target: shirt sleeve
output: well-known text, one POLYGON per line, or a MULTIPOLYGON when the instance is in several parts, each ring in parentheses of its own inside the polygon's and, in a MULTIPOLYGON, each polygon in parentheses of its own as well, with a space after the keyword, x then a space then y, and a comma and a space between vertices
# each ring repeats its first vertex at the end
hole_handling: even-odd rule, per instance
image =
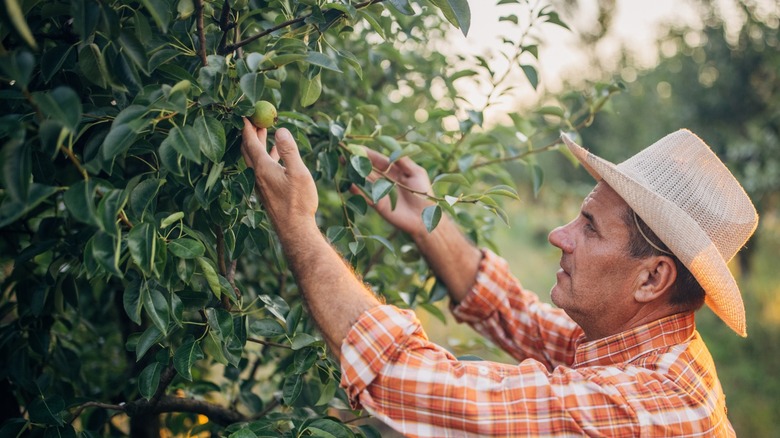
POLYGON ((536 295, 523 289, 520 283, 510 272, 506 261, 489 250, 483 250, 483 257, 480 264, 475 284, 464 300, 451 306, 452 313, 459 322, 466 322, 477 331, 490 339, 513 357, 519 361, 531 358, 544 364, 549 371, 559 365, 571 365, 574 358, 575 344, 582 334, 582 330, 561 310, 539 301, 536 295))
POLYGON ((549 434, 629 436, 636 436, 638 432, 635 413, 609 385, 592 383, 592 377, 562 366, 550 373, 544 364, 531 359, 512 365, 481 361, 459 361, 443 348, 430 342, 412 312, 386 305, 373 308, 363 314, 349 332, 342 346, 342 384, 355 408, 361 407, 406 436, 532 436, 549 434))

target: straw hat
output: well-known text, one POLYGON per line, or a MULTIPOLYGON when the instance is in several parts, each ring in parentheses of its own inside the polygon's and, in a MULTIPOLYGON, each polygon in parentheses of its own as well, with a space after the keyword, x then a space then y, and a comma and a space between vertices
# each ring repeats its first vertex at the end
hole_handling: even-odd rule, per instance
POLYGON ((589 152, 563 134, 562 139, 571 151, 595 179, 605 181, 617 192, 692 273, 706 293, 706 304, 732 329, 741 336, 746 337, 745 310, 740 292, 727 264, 745 243, 757 227, 758 215, 749 198, 739 183, 725 166, 701 139, 688 130, 680 130, 668 135, 622 163, 616 165, 589 152))

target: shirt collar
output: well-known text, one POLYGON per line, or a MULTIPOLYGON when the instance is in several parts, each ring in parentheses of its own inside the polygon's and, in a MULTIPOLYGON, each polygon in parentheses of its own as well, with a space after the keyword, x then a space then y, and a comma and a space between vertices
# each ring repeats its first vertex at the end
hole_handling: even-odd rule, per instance
POLYGON ((592 341, 586 341, 583 335, 577 342, 573 367, 614 365, 613 364, 630 362, 636 358, 649 352, 685 342, 694 333, 695 327, 694 312, 686 312, 672 315, 626 331, 604 338, 592 341))

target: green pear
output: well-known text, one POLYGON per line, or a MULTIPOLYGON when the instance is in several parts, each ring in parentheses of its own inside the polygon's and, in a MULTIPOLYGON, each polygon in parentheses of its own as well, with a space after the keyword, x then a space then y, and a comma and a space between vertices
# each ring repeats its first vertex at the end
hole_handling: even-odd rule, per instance
POLYGON ((264 100, 262 100, 255 103, 255 112, 252 114, 251 119, 252 123, 259 128, 269 128, 274 126, 278 120, 277 111, 273 104, 264 100))

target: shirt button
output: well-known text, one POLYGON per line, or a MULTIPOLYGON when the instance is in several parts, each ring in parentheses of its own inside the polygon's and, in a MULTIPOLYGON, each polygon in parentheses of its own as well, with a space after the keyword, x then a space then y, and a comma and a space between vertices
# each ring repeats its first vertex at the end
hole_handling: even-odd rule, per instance
POLYGON ((487 367, 482 366, 478 368, 479 374, 485 376, 487 375, 489 371, 487 367))

